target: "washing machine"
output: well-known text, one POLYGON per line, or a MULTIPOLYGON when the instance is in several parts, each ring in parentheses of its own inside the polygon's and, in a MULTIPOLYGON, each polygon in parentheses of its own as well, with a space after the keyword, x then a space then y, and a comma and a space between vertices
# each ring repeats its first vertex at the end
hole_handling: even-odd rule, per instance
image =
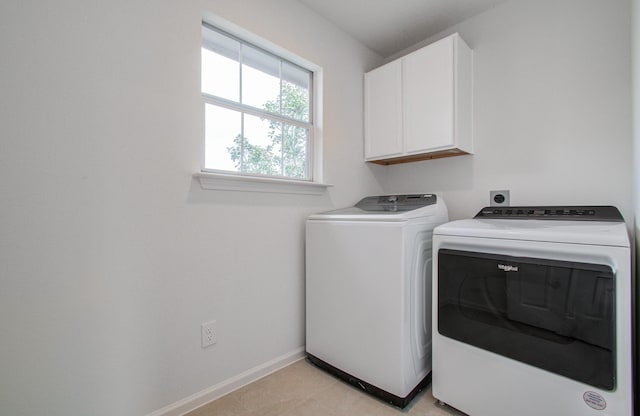
POLYGON ((399 407, 404 407, 418 391, 430 381, 431 361, 431 318, 432 234, 434 227, 448 221, 447 208, 442 199, 432 193, 431 194, 368 196, 352 207, 309 216, 306 225, 306 351, 311 362, 363 390, 399 407))
POLYGON ((437 227, 434 232, 433 326, 433 396, 439 400, 472 416, 530 416, 551 415, 574 416, 631 416, 633 411, 632 368, 632 288, 630 247, 627 228, 618 210, 610 206, 583 206, 537 207, 484 208, 472 219, 456 221, 437 227))

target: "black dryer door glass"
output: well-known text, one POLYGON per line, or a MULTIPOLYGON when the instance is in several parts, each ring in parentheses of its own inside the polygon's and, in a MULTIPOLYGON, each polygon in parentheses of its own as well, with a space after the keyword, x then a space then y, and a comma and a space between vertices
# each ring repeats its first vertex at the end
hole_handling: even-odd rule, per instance
POLYGON ((442 335, 602 389, 613 390, 615 385, 615 295, 614 274, 609 266, 593 264, 520 257, 441 249, 438 254, 438 332, 442 335))

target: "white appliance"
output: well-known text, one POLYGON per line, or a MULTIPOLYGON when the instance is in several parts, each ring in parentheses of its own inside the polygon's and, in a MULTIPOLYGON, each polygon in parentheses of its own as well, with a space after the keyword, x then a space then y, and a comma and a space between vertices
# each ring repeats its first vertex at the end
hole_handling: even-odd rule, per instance
POLYGON ((448 221, 447 208, 441 199, 433 194, 369 196, 352 207, 310 216, 306 224, 306 349, 311 362, 362 389, 400 407, 404 407, 418 391, 428 383, 431 369, 431 292, 432 232, 434 227, 448 221))
POLYGON ((632 296, 630 248, 627 229, 620 213, 613 207, 575 207, 528 207, 484 208, 474 219, 455 221, 436 228, 434 232, 433 347, 433 394, 438 400, 473 416, 530 416, 551 415, 574 416, 631 416, 633 411, 632 376, 632 296))

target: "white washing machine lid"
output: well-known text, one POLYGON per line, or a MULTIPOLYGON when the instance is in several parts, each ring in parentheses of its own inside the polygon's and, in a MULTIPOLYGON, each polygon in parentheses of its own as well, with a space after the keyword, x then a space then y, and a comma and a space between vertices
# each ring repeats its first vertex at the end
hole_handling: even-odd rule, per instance
POLYGON ((434 217, 443 218, 445 222, 448 215, 443 201, 433 194, 411 194, 407 195, 396 195, 368 196, 359 201, 355 206, 314 214, 309 217, 309 220, 354 221, 404 221, 415 218, 426 217, 434 217))
MULTIPOLYGON (((535 207, 513 207, 514 213, 517 208, 532 212, 530 216, 524 215, 506 218, 504 212, 493 214, 480 215, 490 208, 484 208, 474 219, 460 220, 441 225, 434 229, 434 235, 441 235, 533 241, 609 246, 630 247, 627 228, 621 217, 617 219, 609 219, 598 221, 598 207, 583 207, 596 210, 595 216, 581 218, 573 215, 570 220, 563 219, 561 214, 540 214, 540 209, 527 210, 535 207)), ((562 207, 548 207, 556 211, 560 212, 562 207)))

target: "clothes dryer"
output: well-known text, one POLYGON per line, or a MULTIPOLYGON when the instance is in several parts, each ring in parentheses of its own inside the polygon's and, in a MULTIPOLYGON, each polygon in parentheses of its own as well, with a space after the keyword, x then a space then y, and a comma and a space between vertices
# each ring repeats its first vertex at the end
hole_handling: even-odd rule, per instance
POLYGON ((447 207, 440 197, 430 194, 373 196, 365 198, 352 207, 310 216, 306 224, 306 349, 311 362, 358 387, 399 407, 404 407, 418 390, 428 383, 431 369, 431 306, 432 234, 434 227, 448 221, 447 207))
POLYGON ((441 401, 473 416, 528 416, 551 415, 576 416, 632 416, 632 293, 630 247, 626 225, 616 207, 558 207, 533 207, 483 208, 474 219, 455 221, 436 228, 434 232, 433 347, 433 396, 441 401))

